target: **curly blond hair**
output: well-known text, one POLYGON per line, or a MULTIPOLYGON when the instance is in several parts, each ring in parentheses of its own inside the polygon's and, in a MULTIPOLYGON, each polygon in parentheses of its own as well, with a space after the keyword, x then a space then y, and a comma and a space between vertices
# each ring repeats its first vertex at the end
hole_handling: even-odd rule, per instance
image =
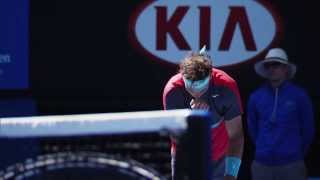
POLYGON ((179 69, 180 73, 182 73, 185 78, 194 81, 201 80, 205 78, 209 75, 211 74, 212 66, 211 60, 206 57, 205 56, 193 53, 184 59, 180 64, 179 69))

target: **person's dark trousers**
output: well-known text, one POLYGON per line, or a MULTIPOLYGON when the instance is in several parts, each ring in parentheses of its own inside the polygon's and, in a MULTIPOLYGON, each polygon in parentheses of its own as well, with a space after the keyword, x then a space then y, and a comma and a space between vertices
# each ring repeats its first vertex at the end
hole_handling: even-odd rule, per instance
POLYGON ((268 166, 260 163, 256 161, 253 161, 251 168, 252 176, 252 180, 306 180, 306 169, 305 165, 303 161, 298 161, 290 163, 285 165, 275 166, 268 166))

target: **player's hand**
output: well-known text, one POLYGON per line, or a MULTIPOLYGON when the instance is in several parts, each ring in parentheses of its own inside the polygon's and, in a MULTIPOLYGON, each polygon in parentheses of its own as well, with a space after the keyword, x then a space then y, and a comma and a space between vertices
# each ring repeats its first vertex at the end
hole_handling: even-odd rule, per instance
POLYGON ((191 110, 192 109, 198 109, 207 110, 209 109, 209 105, 205 102, 203 100, 197 99, 192 99, 190 103, 191 110))

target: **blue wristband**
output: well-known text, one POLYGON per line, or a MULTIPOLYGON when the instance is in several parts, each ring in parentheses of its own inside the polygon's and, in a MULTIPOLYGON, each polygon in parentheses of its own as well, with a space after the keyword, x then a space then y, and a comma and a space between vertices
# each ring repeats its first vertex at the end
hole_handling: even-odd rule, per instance
POLYGON ((240 167, 241 163, 241 159, 237 157, 235 157, 227 156, 226 159, 225 171, 225 175, 229 175, 232 176, 237 177, 240 167))

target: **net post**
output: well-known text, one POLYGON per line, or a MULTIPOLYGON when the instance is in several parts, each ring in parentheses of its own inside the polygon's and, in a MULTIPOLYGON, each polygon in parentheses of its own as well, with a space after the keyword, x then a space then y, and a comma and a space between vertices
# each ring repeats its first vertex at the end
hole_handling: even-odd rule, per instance
POLYGON ((188 128, 179 138, 177 143, 176 166, 176 177, 184 179, 186 178, 192 180, 207 180, 211 178, 212 165, 211 162, 211 133, 210 122, 212 117, 209 112, 203 111, 192 111, 191 115, 187 117, 188 128))

